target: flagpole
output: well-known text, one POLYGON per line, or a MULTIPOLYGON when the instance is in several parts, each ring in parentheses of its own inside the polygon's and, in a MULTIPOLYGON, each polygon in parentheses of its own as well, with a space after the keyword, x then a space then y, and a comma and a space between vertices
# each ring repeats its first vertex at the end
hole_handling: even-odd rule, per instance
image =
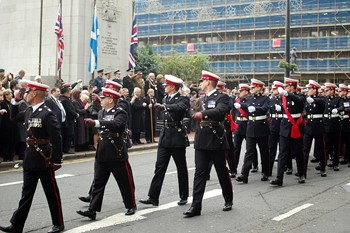
MULTIPOLYGON (((58 83, 61 83, 61 72, 63 64, 61 64, 61 66, 59 70, 58 77, 58 83)), ((60 14, 61 20, 62 22, 62 16, 63 18, 62 13, 62 0, 59 0, 60 9, 58 10, 60 10, 60 14)), ((56 45, 57 44, 56 46, 58 46, 58 41, 57 41, 56 45)), ((57 60, 56 65, 57 67, 57 62, 59 61, 57 60)), ((56 67, 56 71, 57 73, 57 69, 56 67)), ((58 59, 58 56, 56 56, 57 58, 58 59)), ((61 61, 62 63, 64 62, 62 61, 61 61)))
MULTIPOLYGON (((59 80, 58 77, 58 35, 56 38, 56 43, 55 58, 55 78, 58 80, 59 80)), ((59 8, 59 12, 60 10, 60 0, 58 0, 59 8)), ((56 82, 58 86, 58 81, 57 82, 56 80, 56 82)))
POLYGON ((58 38, 56 39, 56 43, 55 58, 56 56, 55 63, 55 76, 56 80, 58 77, 57 73, 58 65, 57 66, 58 60, 57 56, 58 48, 58 38))
POLYGON ((39 31, 40 29, 39 36, 39 60, 38 75, 41 75, 41 62, 42 46, 42 28, 43 12, 43 0, 41 0, 40 13, 40 27, 39 31))
MULTIPOLYGON (((132 21, 131 38, 130 43, 129 60, 128 67, 131 68, 135 68, 136 66, 135 54, 135 50, 138 45, 137 32, 137 28, 136 17, 133 12, 132 14, 134 15, 132 21)), ((134 7, 134 0, 133 3, 133 9, 134 7)))
POLYGON ((57 66, 58 60, 57 54, 58 50, 58 38, 56 39, 56 43, 55 58, 56 56, 55 63, 55 77, 57 80, 58 76, 57 72, 58 68, 58 64, 57 66))
MULTIPOLYGON (((93 70, 93 72, 91 74, 91 84, 93 82, 94 78, 94 74, 95 70, 93 70)), ((94 8, 92 9, 95 9, 96 5, 96 0, 94 0, 94 8)), ((93 14, 96 12, 94 11, 93 10, 94 13, 93 14)))

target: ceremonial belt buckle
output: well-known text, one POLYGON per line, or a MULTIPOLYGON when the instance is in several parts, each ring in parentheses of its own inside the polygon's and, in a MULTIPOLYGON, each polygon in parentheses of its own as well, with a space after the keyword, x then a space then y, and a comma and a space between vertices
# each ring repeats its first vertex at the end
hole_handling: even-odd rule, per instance
POLYGON ((237 120, 240 121, 247 121, 248 119, 242 116, 241 117, 237 117, 237 120))
POLYGON ((39 139, 27 138, 26 142, 28 146, 40 146, 50 144, 50 143, 49 139, 39 139))
POLYGON ((182 123, 180 122, 173 121, 175 122, 164 122, 164 127, 167 128, 180 128, 182 125, 182 123))
POLYGON ((201 127, 211 127, 220 126, 221 124, 221 122, 217 121, 201 121, 200 124, 201 127))
POLYGON ((101 134, 100 132, 100 137, 101 139, 105 138, 109 139, 122 137, 121 136, 121 134, 119 133, 112 133, 102 132, 101 134))
POLYGON ((261 115, 259 116, 249 116, 249 120, 252 120, 254 123, 254 121, 265 120, 266 119, 266 115, 261 115))

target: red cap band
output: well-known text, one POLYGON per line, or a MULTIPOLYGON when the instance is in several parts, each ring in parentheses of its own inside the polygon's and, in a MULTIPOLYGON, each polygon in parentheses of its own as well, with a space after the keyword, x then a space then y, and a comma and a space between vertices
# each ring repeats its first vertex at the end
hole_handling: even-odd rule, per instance
POLYGON ((315 89, 318 89, 319 87, 317 85, 310 83, 309 82, 309 86, 310 86, 315 89))
POLYGON ((169 85, 180 86, 182 84, 178 83, 172 82, 170 80, 166 79, 165 82, 168 86, 169 85))
POLYGON ((202 74, 202 76, 201 76, 203 80, 209 80, 218 81, 218 79, 212 76, 206 74, 202 74))
POLYGON ((38 86, 31 84, 28 83, 27 88, 34 90, 47 91, 47 88, 38 86))
POLYGON ((258 87, 263 87, 264 85, 265 84, 253 82, 252 81, 251 86, 258 87))
POLYGON ((112 83, 106 83, 105 86, 116 90, 119 91, 121 87, 112 83))

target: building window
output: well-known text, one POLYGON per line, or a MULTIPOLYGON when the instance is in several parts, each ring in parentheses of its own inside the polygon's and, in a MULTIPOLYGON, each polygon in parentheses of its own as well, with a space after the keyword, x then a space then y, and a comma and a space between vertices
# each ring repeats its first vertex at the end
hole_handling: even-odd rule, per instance
POLYGON ((311 31, 311 37, 318 37, 318 31, 311 31))

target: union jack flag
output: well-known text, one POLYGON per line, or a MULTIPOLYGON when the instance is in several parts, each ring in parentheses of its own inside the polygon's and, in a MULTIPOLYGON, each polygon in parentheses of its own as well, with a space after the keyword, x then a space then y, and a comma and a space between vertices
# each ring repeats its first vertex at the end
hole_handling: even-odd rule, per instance
POLYGON ((61 6, 59 6, 59 10, 56 21, 55 26, 55 33, 57 36, 57 57, 57 69, 60 70, 62 65, 63 59, 64 44, 63 27, 61 15, 61 6))
POLYGON ((135 68, 136 64, 135 55, 135 50, 138 45, 138 41, 137 32, 138 32, 136 20, 136 16, 134 16, 132 28, 131 40, 129 56, 129 68, 135 68))

